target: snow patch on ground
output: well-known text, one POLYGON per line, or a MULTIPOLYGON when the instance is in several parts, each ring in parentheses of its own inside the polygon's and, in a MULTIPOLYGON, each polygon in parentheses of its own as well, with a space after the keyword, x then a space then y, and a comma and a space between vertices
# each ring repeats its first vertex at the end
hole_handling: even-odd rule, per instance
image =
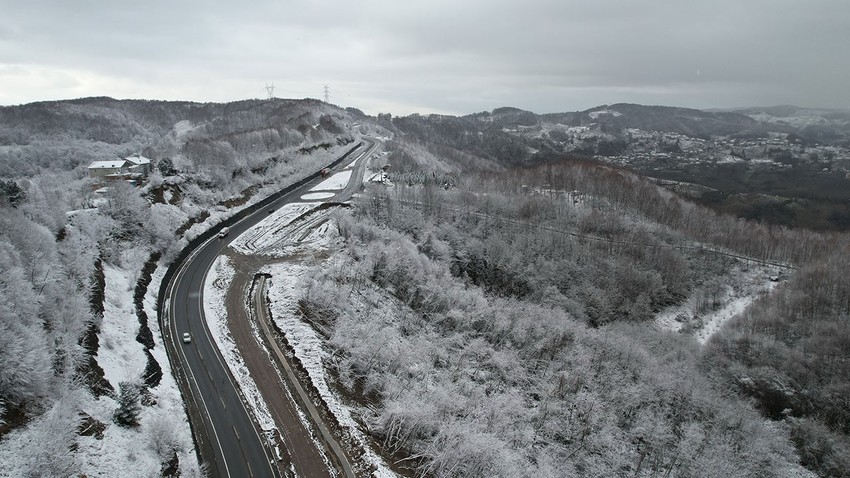
MULTIPOLYGON (((114 477, 116 470, 121 470, 121 476, 145 477, 159 475, 161 464, 159 459, 148 445, 149 440, 146 431, 155 414, 173 419, 162 409, 152 411, 143 406, 141 418, 142 426, 138 429, 123 428, 111 422, 112 415, 117 405, 113 400, 101 398, 101 400, 93 401, 85 411, 94 418, 108 425, 102 440, 97 440, 93 437, 79 437, 79 455, 82 460, 81 467, 84 475, 90 477, 114 477)), ((191 441, 185 445, 191 447, 191 441)))
POLYGON ((614 110, 606 109, 595 111, 587 113, 593 119, 597 119, 601 115, 611 115, 615 117, 623 116, 621 113, 614 110))
POLYGON ((346 171, 338 172, 316 186, 310 189, 310 191, 337 190, 344 188, 348 183, 352 174, 351 169, 346 171))
POLYGON ((106 289, 104 308, 104 319, 101 327, 100 342, 98 353, 98 362, 105 372, 105 376, 115 388, 119 382, 134 379, 141 376, 147 363, 142 346, 134 339, 139 327, 133 302, 133 290, 135 283, 128 272, 111 265, 105 265, 104 269, 106 289))
POLYGON ((194 128, 191 122, 187 120, 183 120, 174 124, 173 131, 177 137, 177 138, 181 138, 193 130, 194 128))
MULTIPOLYGON (((82 398, 81 410, 106 425, 102 441, 91 437, 76 437, 77 450, 74 454, 74 463, 71 476, 108 477, 115 476, 117 470, 121 470, 121 475, 127 477, 140 477, 160 476, 160 460, 148 445, 149 441, 144 426, 156 412, 144 406, 141 415, 142 427, 134 429, 124 428, 112 423, 112 415, 118 403, 107 397, 96 400, 86 394, 80 394, 82 398)), ((43 461, 45 457, 39 456, 60 445, 53 440, 63 440, 64 428, 64 419, 53 416, 68 414, 68 410, 60 411, 64 404, 56 404, 54 408, 37 417, 25 427, 14 430, 3 438, 3 446, 0 450, 0 476, 7 477, 27 476, 34 460, 43 461)), ((74 406, 73 402, 64 405, 74 406)))
POLYGON ((295 219, 316 206, 315 204, 294 203, 285 205, 252 227, 229 244, 231 248, 244 255, 248 255, 255 254, 259 251, 272 245, 280 239, 276 234, 281 232, 295 219))
POLYGON ((66 212, 66 217, 69 218, 76 216, 85 215, 93 215, 100 211, 95 207, 93 208, 88 208, 73 210, 66 212))
POLYGON ((317 254, 328 250, 335 236, 332 225, 329 220, 319 226, 312 229, 309 234, 302 239, 299 244, 284 245, 282 252, 291 254, 296 252, 307 251, 317 254))
POLYGON ((738 297, 734 299, 721 309, 704 317, 703 320, 704 326, 697 331, 695 335, 699 343, 704 345, 713 334, 718 331, 724 323, 733 317, 743 312, 756 298, 753 294, 748 296, 738 297))
POLYGON ((716 310, 694 315, 696 296, 689 297, 684 303, 668 307, 656 315, 655 324, 661 329, 680 333, 687 322, 693 319, 702 325, 692 332, 699 343, 705 344, 711 336, 719 330, 725 322, 741 313, 758 298, 770 292, 776 285, 775 279, 777 274, 776 268, 765 266, 750 266, 746 268, 740 267, 730 273, 728 277, 728 286, 720 300, 721 304, 716 310))
MULTIPOLYGON (((148 323, 156 343, 151 352, 162 368, 163 374, 160 384, 150 390, 156 400, 156 405, 142 407, 139 428, 131 429, 120 427, 112 422, 112 415, 118 403, 106 396, 86 403, 82 410, 107 425, 103 440, 97 440, 93 437, 78 437, 82 474, 91 477, 114 477, 116 470, 122 470, 122 476, 133 477, 159 476, 162 460, 152 447, 152 436, 163 431, 155 431, 158 422, 168 423, 166 429, 176 446, 182 476, 200 476, 199 466, 182 398, 173 376, 161 341, 162 337, 157 319, 155 294, 159 283, 164 275, 164 268, 159 267, 155 273, 144 302, 148 323)), ((106 377, 117 391, 119 382, 140 377, 146 365, 146 358, 139 343, 135 339, 139 326, 133 303, 133 292, 136 276, 129 271, 105 264, 104 271, 106 280, 104 317, 97 360, 104 370, 106 377)))
POLYGON ((720 158, 717 162, 717 164, 733 164, 745 162, 742 158, 732 155, 725 155, 724 157, 720 158))
POLYGON ((227 256, 219 256, 214 262, 208 273, 205 281, 203 294, 204 314, 209 329, 227 365, 238 384, 253 414, 263 431, 273 431, 276 427, 267 406, 255 384, 234 342, 227 325, 227 312, 225 302, 226 292, 236 272, 227 256))
POLYGON ((330 192, 315 192, 311 193, 304 194, 300 199, 307 201, 327 199, 332 197, 336 195, 336 193, 330 192))

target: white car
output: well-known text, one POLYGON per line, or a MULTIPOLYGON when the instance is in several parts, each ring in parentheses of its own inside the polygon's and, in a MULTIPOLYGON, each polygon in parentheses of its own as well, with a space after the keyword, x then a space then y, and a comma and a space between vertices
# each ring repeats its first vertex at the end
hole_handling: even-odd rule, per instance
POLYGON ((182 341, 185 343, 190 343, 191 341, 191 337, 189 333, 188 332, 184 332, 182 335, 182 341))
POLYGON ((218 236, 219 238, 223 238, 227 236, 229 233, 229 227, 224 227, 219 231, 218 236))

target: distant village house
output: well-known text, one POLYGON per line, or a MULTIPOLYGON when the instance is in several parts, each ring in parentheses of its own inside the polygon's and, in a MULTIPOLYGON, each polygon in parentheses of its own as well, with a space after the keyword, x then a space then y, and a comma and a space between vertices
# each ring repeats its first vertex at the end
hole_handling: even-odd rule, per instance
POLYGON ((152 166, 150 159, 140 155, 136 155, 125 158, 131 164, 130 168, 131 172, 137 172, 141 173, 143 177, 147 177, 150 174, 152 166))
POLYGON ((93 161, 88 167, 89 177, 93 179, 116 179, 124 175, 129 174, 129 166, 127 161, 122 159, 123 160, 97 161, 93 161))
POLYGON ((89 177, 99 181, 124 180, 139 181, 145 178, 150 174, 152 166, 150 159, 139 155, 128 157, 124 159, 104 161, 94 161, 88 167, 89 177))

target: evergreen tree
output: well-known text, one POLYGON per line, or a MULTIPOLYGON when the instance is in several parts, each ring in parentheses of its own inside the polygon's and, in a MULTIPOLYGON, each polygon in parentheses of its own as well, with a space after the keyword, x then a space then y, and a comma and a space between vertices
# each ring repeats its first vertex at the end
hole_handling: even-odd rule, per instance
POLYGON ((13 207, 15 207, 24 200, 26 199, 26 194, 14 180, 4 180, 0 179, 0 204, 7 204, 13 207))
POLYGON ((172 176, 178 173, 177 172, 171 159, 169 158, 162 158, 158 163, 158 168, 160 172, 164 177, 168 176, 172 176))
POLYGON ((135 427, 139 425, 139 417, 141 410, 139 385, 131 382, 121 382, 119 385, 119 390, 118 406, 113 415, 114 422, 121 426, 130 427, 135 427))

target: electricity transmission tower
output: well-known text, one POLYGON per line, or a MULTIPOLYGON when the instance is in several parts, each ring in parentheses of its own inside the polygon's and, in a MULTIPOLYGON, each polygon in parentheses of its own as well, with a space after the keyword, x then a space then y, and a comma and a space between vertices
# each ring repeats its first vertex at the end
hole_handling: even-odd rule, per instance
POLYGON ((266 84, 265 88, 268 94, 268 99, 273 99, 274 97, 274 91, 275 87, 273 83, 271 84, 266 84))
POLYGON ((324 101, 325 103, 329 103, 329 92, 330 88, 328 84, 325 84, 323 88, 324 90, 324 101))

